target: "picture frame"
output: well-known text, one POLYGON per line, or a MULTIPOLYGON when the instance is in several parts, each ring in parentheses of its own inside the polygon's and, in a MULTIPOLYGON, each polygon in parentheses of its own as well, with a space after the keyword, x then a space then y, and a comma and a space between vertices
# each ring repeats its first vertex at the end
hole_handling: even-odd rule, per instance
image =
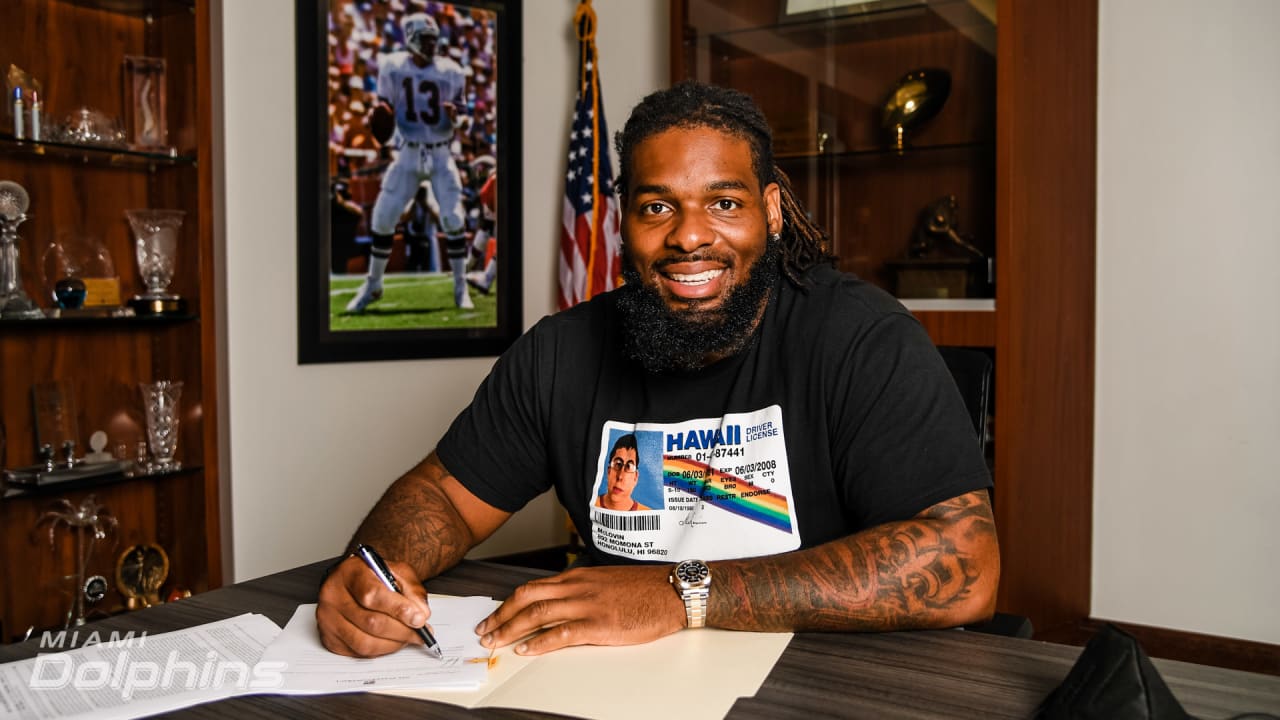
POLYGON ((902 8, 921 7, 927 4, 927 0, 782 0, 780 11, 780 22, 794 22, 824 19, 833 19, 856 15, 868 15, 902 8))
POLYGON ((297 70, 298 360, 299 364, 499 355, 522 333, 520 112, 521 4, 519 0, 377 0, 370 2, 295 0, 297 70), (434 53, 409 39, 429 37, 420 19, 406 27, 406 21, 418 12, 430 15, 439 39, 434 53), (378 298, 362 308, 356 301, 365 286, 382 289, 378 298), (388 117, 395 119, 394 135, 379 143, 374 130, 387 134, 388 117), (381 126, 373 108, 385 102, 381 126))
POLYGON ((166 149, 168 140, 167 117, 166 60, 160 57, 125 56, 123 63, 125 102, 126 139, 130 147, 139 150, 166 149))

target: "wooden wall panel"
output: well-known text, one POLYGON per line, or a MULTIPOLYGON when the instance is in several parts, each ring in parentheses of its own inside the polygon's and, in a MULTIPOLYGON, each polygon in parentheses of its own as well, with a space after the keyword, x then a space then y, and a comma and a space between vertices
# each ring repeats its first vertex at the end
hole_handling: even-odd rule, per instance
POLYGON ((996 313, 989 311, 917 311, 913 313, 929 334, 935 345, 981 347, 990 348, 996 346, 996 313))
POLYGON ((1003 569, 999 608, 1029 616, 1038 629, 1046 631, 1087 617, 1090 604, 1091 561, 1094 322, 1094 283, 1097 3, 1092 0, 1002 0, 999 4, 999 79, 997 187, 997 339, 996 376, 1001 387, 996 399, 996 503, 1003 569))

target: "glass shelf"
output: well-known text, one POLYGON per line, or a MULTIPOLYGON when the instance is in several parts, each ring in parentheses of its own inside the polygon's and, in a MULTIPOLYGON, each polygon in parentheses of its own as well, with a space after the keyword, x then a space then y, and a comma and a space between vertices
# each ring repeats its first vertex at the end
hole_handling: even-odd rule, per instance
POLYGON ((856 148, 837 152, 807 153, 801 152, 775 153, 774 157, 778 160, 803 160, 824 158, 841 159, 868 157, 908 156, 948 151, 967 150, 978 152, 994 152, 994 144, 983 142, 960 142, 913 146, 909 145, 902 150, 889 147, 856 148))
POLYGON ((144 18, 148 16, 161 16, 185 12, 193 12, 195 5, 195 0, 61 0, 67 4, 128 16, 144 18))
POLYGON ((170 153, 136 150, 124 148, 88 145, 46 141, 16 140, 10 135, 0 135, 0 153, 19 155, 35 155, 63 161, 81 162, 107 166, 147 168, 157 166, 196 165, 195 155, 178 154, 175 150, 170 153))
POLYGON ((186 314, 155 316, 133 316, 115 317, 93 316, 49 317, 34 319, 0 319, 0 330, 9 331, 21 329, 39 330, 58 329, 73 327, 90 327, 113 328, 132 326, 155 326, 170 325, 188 322, 198 318, 197 314, 187 313, 186 314))
POLYGON ((8 485, 3 487, 3 493, 0 498, 6 501, 17 498, 55 495, 67 492, 113 485, 125 482, 152 480, 157 481, 189 475, 203 475, 203 466, 199 465, 184 466, 180 469, 171 471, 151 473, 119 472, 93 477, 37 486, 8 485))
POLYGON ((898 298, 899 302, 910 311, 915 312, 996 312, 995 298, 898 298))

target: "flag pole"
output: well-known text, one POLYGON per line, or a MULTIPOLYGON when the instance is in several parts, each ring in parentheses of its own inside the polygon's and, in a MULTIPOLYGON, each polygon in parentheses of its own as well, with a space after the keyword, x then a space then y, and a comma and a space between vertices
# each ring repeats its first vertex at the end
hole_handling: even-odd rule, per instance
MULTIPOLYGON (((587 82, 592 83, 592 143, 597 146, 599 141, 599 116, 598 69, 596 62, 595 34, 596 30, 596 16, 589 0, 580 0, 574 15, 575 27, 580 47, 580 67, 579 93, 585 92, 587 82), (587 70, 589 62, 591 70, 587 70)), ((599 239, 597 230, 600 216, 599 169, 599 152, 592 152, 592 208, 587 252, 588 262, 584 300, 592 297, 597 293, 594 286, 596 254, 599 239)))

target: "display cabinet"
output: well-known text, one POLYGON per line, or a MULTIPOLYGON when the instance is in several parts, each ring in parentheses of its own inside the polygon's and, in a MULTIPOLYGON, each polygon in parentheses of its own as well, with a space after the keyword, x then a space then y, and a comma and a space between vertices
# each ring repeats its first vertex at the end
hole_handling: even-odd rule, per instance
POLYGON ((25 115, 16 127, 12 93, 0 115, 0 179, 21 184, 29 197, 27 219, 17 228, 20 284, 44 318, 0 316, 0 466, 11 469, 35 465, 42 433, 42 407, 33 401, 33 389, 55 385, 67 398, 60 410, 82 457, 95 431, 106 434, 104 452, 120 469, 36 486, 8 483, 0 500, 0 642, 65 625, 84 590, 77 566, 106 580, 105 596, 82 606, 86 616, 122 611, 129 604, 117 581, 129 548, 161 548, 169 571, 151 598, 206 590, 221 584, 218 481, 210 110, 209 7, 205 0, 11 0, 0 13, 0 65, 26 72, 25 115), (182 211, 168 290, 182 301, 124 311, 146 285, 126 210, 165 209, 182 211), (158 380, 183 382, 177 414, 177 467, 130 467, 148 433, 140 384, 158 380), (54 283, 69 271, 57 265, 57 254, 73 243, 97 248, 98 264, 89 294, 106 293, 99 308, 55 312, 54 283), (76 537, 81 508, 98 513, 100 534, 89 557, 76 537), (37 140, 30 111, 37 81, 41 128, 37 140), (92 115, 93 125, 76 124, 92 115))
POLYGON ((744 89, 761 105, 773 128, 778 166, 789 175, 800 200, 830 234, 838 266, 903 297, 937 344, 983 348, 995 358, 994 501, 1003 554, 999 609, 1028 616, 1042 632, 1086 618, 1089 604, 1093 377, 1093 293, 1097 4, 1090 0, 671 0, 671 72, 673 81, 689 78, 744 89), (913 98, 933 105, 899 132, 903 83, 923 73, 935 79, 930 92, 913 98), (977 267, 991 269, 982 282, 956 283, 956 277, 977 267))
POLYGON ((953 344, 994 345, 994 306, 987 267, 994 269, 996 9, 967 1, 831 3, 826 11, 804 10, 813 4, 783 1, 743 3, 707 0, 682 4, 683 20, 673 74, 746 90, 759 102, 774 130, 778 165, 791 179, 799 198, 829 233, 840 267, 902 296, 908 296, 927 318, 938 308, 961 314, 972 331, 953 344), (903 78, 913 73, 933 79, 927 98, 939 108, 931 117, 916 115, 900 136, 884 120, 903 78), (928 207, 951 197, 953 213, 944 227, 924 221, 928 207), (913 247, 928 243, 931 250, 913 255, 913 247))

